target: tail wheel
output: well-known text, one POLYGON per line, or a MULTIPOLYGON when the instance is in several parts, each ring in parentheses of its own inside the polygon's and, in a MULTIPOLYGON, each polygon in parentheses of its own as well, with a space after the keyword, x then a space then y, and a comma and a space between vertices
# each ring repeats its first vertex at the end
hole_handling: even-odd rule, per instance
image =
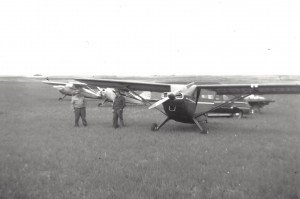
POLYGON ((151 131, 157 131, 158 127, 159 126, 155 123, 153 123, 151 127, 151 131))

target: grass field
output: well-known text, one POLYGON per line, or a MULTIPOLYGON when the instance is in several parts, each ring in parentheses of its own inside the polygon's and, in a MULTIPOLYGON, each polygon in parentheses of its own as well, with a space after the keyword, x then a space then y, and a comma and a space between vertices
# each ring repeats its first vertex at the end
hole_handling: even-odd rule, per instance
POLYGON ((270 198, 299 198, 300 142, 300 95, 270 96, 276 102, 264 108, 262 113, 241 120, 230 118, 209 119, 210 135, 199 134, 195 125, 177 123, 172 121, 168 123, 158 132, 151 132, 150 127, 153 122, 159 123, 164 119, 163 115, 155 110, 148 110, 142 106, 128 106, 124 113, 126 128, 116 130, 112 129, 112 115, 110 106, 98 108, 96 101, 88 101, 87 115, 88 127, 73 128, 73 116, 69 99, 58 102, 59 93, 50 87, 38 82, 30 82, 0 81, 0 198, 20 198, 24 199, 45 198, 163 198, 270 198))

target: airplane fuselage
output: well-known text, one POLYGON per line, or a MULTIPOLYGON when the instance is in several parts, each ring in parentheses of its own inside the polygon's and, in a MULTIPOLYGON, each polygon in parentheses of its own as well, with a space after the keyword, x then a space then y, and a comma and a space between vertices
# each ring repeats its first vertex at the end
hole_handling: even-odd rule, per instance
MULTIPOLYGON (((55 86, 55 88, 57 88, 59 92, 63 94, 64 95, 71 96, 75 94, 75 92, 77 89, 72 87, 62 86, 55 86)), ((81 93, 84 97, 94 99, 101 99, 101 96, 98 94, 91 91, 87 89, 83 88, 81 91, 81 93)))
POLYGON ((199 95, 197 97, 197 93, 195 87, 196 86, 192 86, 189 88, 184 92, 180 93, 180 95, 176 96, 174 96, 174 99, 171 99, 167 101, 162 104, 164 108, 165 112, 168 117, 169 118, 178 122, 187 123, 194 123, 194 116, 213 108, 211 107, 214 106, 213 98, 214 99, 215 92, 209 91, 204 89, 200 91, 199 95))
POLYGON ((173 99, 175 100, 170 100, 164 103, 163 102, 163 107, 165 111, 165 112, 169 118, 174 120, 178 122, 187 123, 194 123, 193 118, 195 112, 195 108, 196 104, 186 99, 173 99))

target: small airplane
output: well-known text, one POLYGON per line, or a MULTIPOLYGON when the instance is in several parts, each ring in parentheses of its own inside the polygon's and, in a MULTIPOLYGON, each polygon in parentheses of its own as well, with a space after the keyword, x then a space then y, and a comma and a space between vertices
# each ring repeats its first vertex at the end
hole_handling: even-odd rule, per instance
MULTIPOLYGON (((57 89, 59 92, 63 94, 63 97, 61 97, 57 100, 61 101, 67 96, 71 96, 75 94, 75 91, 80 90, 82 95, 87 98, 100 100, 104 99, 103 102, 98 103, 98 106, 101 106, 108 102, 113 102, 114 99, 116 95, 115 93, 115 89, 111 88, 102 88, 98 87, 92 88, 89 86, 83 83, 76 81, 72 81, 67 83, 65 82, 50 81, 48 78, 47 80, 43 81, 42 82, 49 85, 53 85, 53 87, 57 89)), ((131 104, 135 104, 144 105, 142 98, 152 102, 158 100, 154 99, 151 99, 151 92, 147 91, 145 91, 136 96, 135 94, 130 92, 126 93, 127 94, 121 93, 123 94, 125 98, 125 102, 131 104)))
MULTIPOLYGON (((133 93, 138 96, 137 91, 143 91, 160 92, 165 93, 165 97, 151 105, 148 109, 155 108, 164 114, 167 118, 159 125, 153 123, 151 127, 152 132, 160 129, 164 124, 170 120, 174 120, 178 122, 196 124, 201 133, 208 134, 207 113, 211 112, 219 108, 238 100, 243 99, 252 94, 300 94, 300 84, 219 84, 197 85, 193 82, 186 85, 177 85, 169 84, 134 81, 103 79, 76 79, 76 80, 87 85, 120 89, 120 90, 133 93), (222 95, 234 95, 234 97, 225 101, 225 102, 215 107, 213 102, 215 94, 222 95), (158 108, 162 104, 164 111, 163 111, 158 108)), ((145 100, 140 96, 145 104, 152 104, 145 100)))
POLYGON ((75 94, 75 91, 80 90, 81 90, 81 93, 84 97, 94 99, 101 99, 103 98, 102 93, 101 91, 98 91, 91 88, 85 84, 76 81, 66 82, 60 82, 47 80, 41 82, 49 85, 53 85, 54 89, 55 87, 59 92, 63 94, 63 97, 61 97, 58 99, 59 101, 63 100, 66 96, 71 96, 75 94))

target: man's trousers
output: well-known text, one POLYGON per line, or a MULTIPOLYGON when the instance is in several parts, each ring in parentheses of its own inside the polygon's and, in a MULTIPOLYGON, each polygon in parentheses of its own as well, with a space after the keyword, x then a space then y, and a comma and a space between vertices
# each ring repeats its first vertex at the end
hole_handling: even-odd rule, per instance
POLYGON ((86 115, 86 108, 84 107, 82 108, 74 108, 75 118, 75 126, 79 126, 79 119, 81 116, 82 122, 82 124, 85 126, 87 126, 86 115))
POLYGON ((118 118, 120 121, 120 126, 122 127, 124 126, 123 115, 123 109, 114 109, 113 112, 113 126, 114 128, 118 128, 118 118))

